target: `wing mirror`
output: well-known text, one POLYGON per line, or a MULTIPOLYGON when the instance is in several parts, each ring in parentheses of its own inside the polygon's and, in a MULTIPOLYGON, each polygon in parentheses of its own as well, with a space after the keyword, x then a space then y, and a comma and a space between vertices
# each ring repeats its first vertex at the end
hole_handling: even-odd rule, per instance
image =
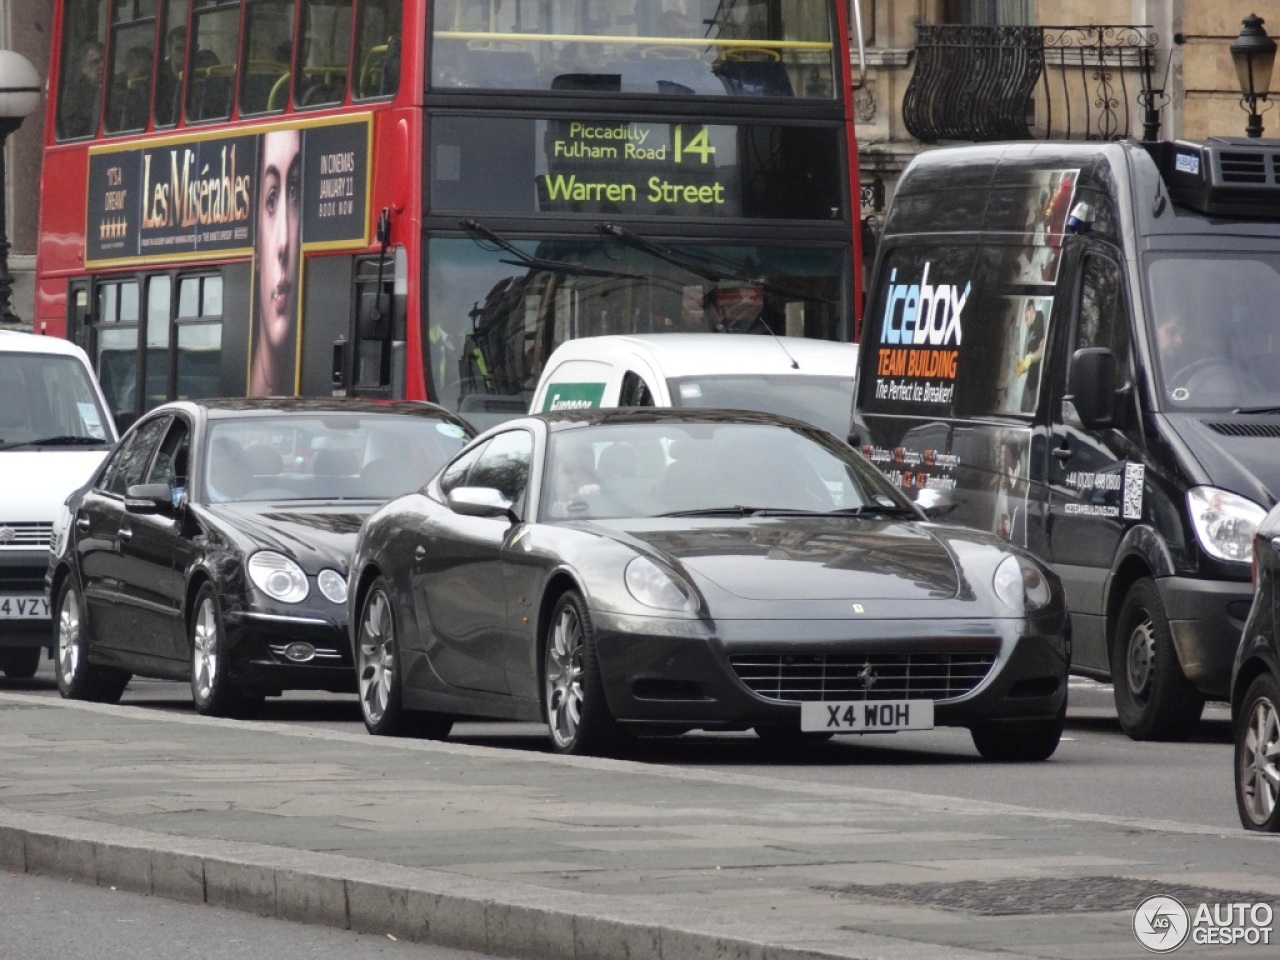
POLYGON ((513 502, 506 499, 496 488, 476 487, 458 487, 449 492, 447 497, 449 508, 460 515, 487 518, 506 517, 514 522, 518 519, 513 510, 513 502))
POLYGON ((959 503, 953 490, 943 489, 925 488, 918 492, 915 501, 917 507, 921 509, 929 520, 936 520, 945 516, 955 510, 959 503))
POLYGON ((126 511, 136 513, 153 513, 173 507, 173 491, 169 484, 164 483, 131 484, 127 489, 124 504, 126 511))
POLYGON ((1065 397, 1063 403, 1071 403, 1083 429, 1093 429, 1114 425, 1116 392, 1114 356, 1108 348, 1089 347, 1077 350, 1072 357, 1068 371, 1065 397))

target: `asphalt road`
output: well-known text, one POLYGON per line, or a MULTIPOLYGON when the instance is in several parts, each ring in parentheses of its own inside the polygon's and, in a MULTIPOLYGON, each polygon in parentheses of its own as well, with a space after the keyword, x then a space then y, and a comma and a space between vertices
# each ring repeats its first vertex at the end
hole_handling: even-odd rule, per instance
MULTIPOLYGON (((948 729, 873 737, 842 737, 827 743, 785 748, 763 743, 752 734, 690 734, 677 738, 646 741, 629 759, 692 769, 709 769, 793 781, 906 791, 919 794, 1008 803, 1033 809, 1239 829, 1232 783, 1232 752, 1228 705, 1208 703, 1197 737, 1186 743, 1138 743, 1127 738, 1118 727, 1110 686, 1073 677, 1065 737, 1053 759, 1041 765, 992 765, 981 760, 965 729, 948 729)), ((354 696, 296 692, 267 702, 258 719, 356 733, 364 731, 354 696)), ((535 724, 456 724, 450 740, 538 752, 549 751, 544 729, 535 724)), ((121 703, 194 715, 187 684, 134 679, 124 693, 121 703)), ((45 660, 33 681, 0 679, 0 689, 57 698, 51 663, 45 660)))

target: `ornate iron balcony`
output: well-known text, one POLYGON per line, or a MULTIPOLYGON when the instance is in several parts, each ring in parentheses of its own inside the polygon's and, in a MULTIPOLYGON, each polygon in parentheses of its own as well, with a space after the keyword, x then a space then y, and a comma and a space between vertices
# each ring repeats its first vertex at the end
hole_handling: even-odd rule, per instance
POLYGON ((1158 136, 1159 108, 1165 95, 1152 84, 1163 81, 1156 76, 1157 37, 1148 26, 992 26, 922 25, 918 27, 915 69, 903 100, 903 119, 908 132, 923 142, 1040 139, 1118 139, 1140 133, 1149 140, 1158 136))

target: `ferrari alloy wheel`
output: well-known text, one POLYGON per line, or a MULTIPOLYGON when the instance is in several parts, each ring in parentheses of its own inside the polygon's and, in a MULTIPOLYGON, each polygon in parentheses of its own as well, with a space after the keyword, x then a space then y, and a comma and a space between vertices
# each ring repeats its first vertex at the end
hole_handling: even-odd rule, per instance
POLYGON ((114 703, 119 700, 130 679, 130 674, 114 668, 99 666, 90 662, 88 651, 91 645, 91 636, 87 619, 83 615, 80 595, 75 578, 69 575, 60 586, 55 604, 57 675, 59 691, 63 698, 105 703, 114 703))
POLYGON ((1151 579, 1140 579, 1130 588, 1119 613, 1112 651, 1112 681, 1118 717, 1124 733, 1136 740, 1185 740, 1194 732, 1203 710, 1204 698, 1184 676, 1173 643, 1171 630, 1157 586, 1151 579))
POLYGON ((386 736, 416 736, 432 739, 446 738, 452 727, 452 718, 444 715, 406 710, 402 704, 402 682, 398 667, 399 657, 396 622, 389 586, 385 578, 379 577, 373 583, 364 601, 354 655, 356 666, 361 711, 366 728, 371 734, 386 736))
POLYGON ((544 708, 554 749, 563 754, 604 754, 618 749, 624 739, 623 733, 609 712, 600 676, 593 629, 585 602, 580 593, 571 590, 562 595, 555 605, 545 642, 544 665, 544 708))
POLYGON ((205 583, 198 593, 191 629, 191 687, 195 707, 201 715, 244 718, 254 715, 263 699, 260 695, 250 695, 235 687, 228 675, 226 640, 214 589, 211 583, 205 583))
POLYGON ((1280 832, 1280 688, 1272 676, 1265 674, 1255 679, 1248 689, 1234 731, 1235 751, 1235 788, 1239 817, 1244 828, 1257 831, 1280 832))

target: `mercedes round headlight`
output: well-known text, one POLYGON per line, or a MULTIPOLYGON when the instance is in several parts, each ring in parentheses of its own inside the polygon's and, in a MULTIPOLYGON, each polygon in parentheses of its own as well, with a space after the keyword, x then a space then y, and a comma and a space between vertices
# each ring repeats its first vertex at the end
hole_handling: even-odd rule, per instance
POLYGON ((1023 612, 1035 611, 1047 605, 1051 597, 1050 587, 1042 573, 1033 563, 1011 554, 999 563, 993 578, 993 588, 998 598, 1012 609, 1023 612))
POLYGON ((255 585, 270 597, 284 603, 298 603, 305 599, 309 591, 307 578, 300 566, 292 559, 282 554, 272 551, 260 551, 252 556, 247 565, 250 578, 255 585))
POLYGON ((317 577, 317 584, 320 591, 327 599, 336 604, 345 604, 347 600, 347 581, 340 573, 332 569, 323 569, 317 577))
POLYGON ((1261 506, 1239 495, 1212 487, 1193 487, 1187 494, 1188 509, 1197 538, 1203 550, 1216 559, 1245 563, 1252 560, 1252 538, 1267 513, 1261 506))
POLYGON ((625 584, 632 596, 640 603, 657 609, 673 611, 696 612, 697 606, 693 598, 693 591, 680 577, 644 557, 637 557, 628 564, 625 573, 625 584))

